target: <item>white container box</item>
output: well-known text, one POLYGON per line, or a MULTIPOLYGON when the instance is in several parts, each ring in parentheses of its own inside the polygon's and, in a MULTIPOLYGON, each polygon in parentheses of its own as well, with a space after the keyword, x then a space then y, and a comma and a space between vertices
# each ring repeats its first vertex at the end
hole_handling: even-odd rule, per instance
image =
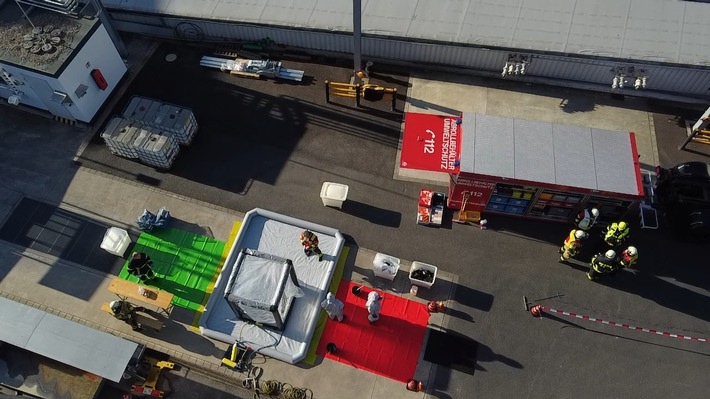
POLYGON ((193 112, 188 108, 170 104, 148 98, 138 96, 134 96, 123 111, 122 115, 126 118, 146 126, 154 128, 168 134, 173 135, 179 144, 187 145, 191 144, 198 126, 193 112))
POLYGON ((423 263, 417 261, 413 261, 410 270, 409 277, 411 284, 423 287, 429 288, 433 285, 436 280, 437 273, 438 269, 437 267, 429 264, 423 263), (427 270, 433 272, 433 277, 431 282, 429 282, 413 278, 412 275, 415 270, 427 270))
POLYGON ((347 198, 349 186, 342 184, 330 182, 324 182, 321 191, 320 196, 324 205, 338 208, 342 208, 343 204, 347 198))
POLYGON ((400 259, 387 255, 381 253, 377 253, 373 261, 373 269, 375 277, 380 277, 392 281, 394 280, 398 271, 400 267, 400 259))
POLYGON ((110 253, 117 256, 122 257, 130 244, 131 244, 131 240, 127 231, 116 227, 110 227, 106 232, 102 241, 100 247, 110 253))

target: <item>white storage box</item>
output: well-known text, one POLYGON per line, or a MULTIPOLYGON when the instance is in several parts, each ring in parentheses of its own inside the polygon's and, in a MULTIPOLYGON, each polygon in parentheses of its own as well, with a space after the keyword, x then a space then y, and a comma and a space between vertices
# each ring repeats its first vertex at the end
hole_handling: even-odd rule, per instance
POLYGON ((148 98, 137 96, 133 96, 124 110, 122 114, 125 118, 156 129, 160 131, 174 136, 177 142, 183 145, 187 145, 191 144, 198 126, 193 112, 188 108, 170 104, 148 98))
POLYGON ((131 244, 131 240, 127 231, 116 227, 110 227, 106 232, 102 241, 100 247, 110 253, 117 256, 122 257, 130 244, 131 244))
POLYGON ((373 270, 375 276, 387 279, 393 281, 400 267, 400 259, 387 255, 381 253, 377 253, 373 261, 373 270))
POLYGON ((328 182, 324 182, 321 191, 320 196, 323 202, 324 206, 329 206, 333 207, 342 208, 343 204, 347 198, 349 187, 343 184, 328 182))
POLYGON ((413 261, 409 273, 409 277, 411 284, 423 287, 430 288, 434 283, 436 279, 438 267, 429 264, 413 261), (417 270, 427 270, 433 272, 433 277, 431 282, 426 281, 417 279, 412 277, 412 274, 417 270))

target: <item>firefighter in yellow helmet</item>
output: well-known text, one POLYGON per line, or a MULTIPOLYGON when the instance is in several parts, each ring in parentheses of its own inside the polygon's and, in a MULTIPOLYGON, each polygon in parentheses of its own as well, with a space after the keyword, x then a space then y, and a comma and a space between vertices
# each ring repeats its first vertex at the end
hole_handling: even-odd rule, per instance
POLYGON ((621 245, 628 237, 630 229, 627 223, 623 221, 615 222, 609 225, 604 232, 604 240, 609 246, 614 247, 621 245))
POLYGON ((564 262, 577 255, 581 249, 583 241, 588 238, 588 234, 584 231, 579 229, 573 229, 569 234, 565 240, 560 250, 561 255, 559 259, 560 262, 564 262))

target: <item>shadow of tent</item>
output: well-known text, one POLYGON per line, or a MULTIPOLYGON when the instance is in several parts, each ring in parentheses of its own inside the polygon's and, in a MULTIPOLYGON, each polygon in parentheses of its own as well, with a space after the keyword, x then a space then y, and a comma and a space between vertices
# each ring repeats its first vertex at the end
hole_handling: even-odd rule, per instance
POLYGON ((401 222, 401 213, 377 207, 357 201, 347 200, 343 205, 342 211, 351 215, 367 220, 372 223, 378 224, 387 227, 392 227, 396 228, 400 226, 401 222))
POLYGON ((453 299, 459 303, 466 306, 484 311, 487 311, 491 309, 494 299, 493 295, 480 291, 458 284, 455 288, 453 299))
POLYGON ((181 219, 172 217, 168 223, 168 226, 176 229, 189 232, 199 236, 203 236, 211 238, 214 238, 214 234, 208 226, 201 226, 195 223, 191 223, 181 219))
POLYGON ((201 305, 207 293, 198 289, 192 288, 178 282, 159 278, 152 285, 162 290, 166 291, 175 295, 175 299, 173 301, 174 306, 191 309, 195 309, 201 305))

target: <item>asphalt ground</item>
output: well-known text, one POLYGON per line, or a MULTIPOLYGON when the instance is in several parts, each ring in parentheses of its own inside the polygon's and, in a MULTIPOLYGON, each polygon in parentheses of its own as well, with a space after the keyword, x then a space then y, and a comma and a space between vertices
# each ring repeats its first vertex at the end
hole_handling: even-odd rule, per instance
MULTIPOLYGON (((247 211, 256 206, 339 228, 356 245, 408 259, 431 263, 460 277, 449 311, 448 330, 477 339, 477 368, 473 374, 439 367, 436 379, 429 383, 433 395, 440 398, 487 397, 567 398, 572 397, 705 397, 710 384, 705 377, 710 351, 707 344, 645 334, 562 317, 533 318, 523 307, 523 294, 531 300, 556 296, 540 302, 547 306, 643 327, 701 337, 710 337, 709 275, 704 258, 704 246, 686 244, 663 230, 633 230, 630 242, 640 248, 640 263, 637 272, 622 271, 614 278, 593 283, 586 280, 584 263, 559 264, 557 250, 571 226, 495 216, 489 217, 489 230, 481 230, 473 226, 449 224, 437 229, 415 225, 416 205, 420 184, 392 180, 399 122, 333 105, 324 105, 316 85, 294 85, 234 78, 195 65, 201 53, 188 48, 161 48, 143 71, 157 71, 151 78, 136 77, 141 91, 127 91, 131 94, 160 95, 161 99, 180 103, 174 92, 193 99, 200 126, 217 127, 223 136, 238 136, 246 145, 231 147, 231 140, 212 138, 200 130, 194 146, 179 157, 174 171, 159 174, 136 163, 112 164, 121 158, 91 156, 105 147, 99 142, 90 144, 80 160, 84 166, 168 189, 169 175, 180 175, 179 185, 189 186, 190 176, 176 172, 205 174, 187 195, 212 203, 233 202, 232 210, 247 211), (343 211, 323 207, 318 196, 322 181, 334 181, 350 185, 349 201, 343 211), (162 60, 167 51, 174 51, 185 64, 166 65, 162 60), (240 170, 230 166, 243 155, 257 166, 240 170), (218 92, 232 93, 232 99, 205 105, 218 92), (298 125, 296 137, 272 128, 298 125), (313 113, 304 115, 291 110, 302 103, 313 113), (219 80, 219 84, 208 90, 197 83, 219 80), (180 165, 194 155, 193 171, 180 165), (252 106, 237 118, 245 104, 252 106), (203 156, 199 150, 200 145, 208 147, 203 156)), ((347 68, 290 63, 285 66, 304 70, 313 77, 315 70, 332 79, 345 79, 347 68)), ((0 148, 21 160, 37 151, 0 136, 0 148)), ((594 250, 589 242, 583 261, 594 250)), ((61 157, 61 153, 42 154, 61 157)))

